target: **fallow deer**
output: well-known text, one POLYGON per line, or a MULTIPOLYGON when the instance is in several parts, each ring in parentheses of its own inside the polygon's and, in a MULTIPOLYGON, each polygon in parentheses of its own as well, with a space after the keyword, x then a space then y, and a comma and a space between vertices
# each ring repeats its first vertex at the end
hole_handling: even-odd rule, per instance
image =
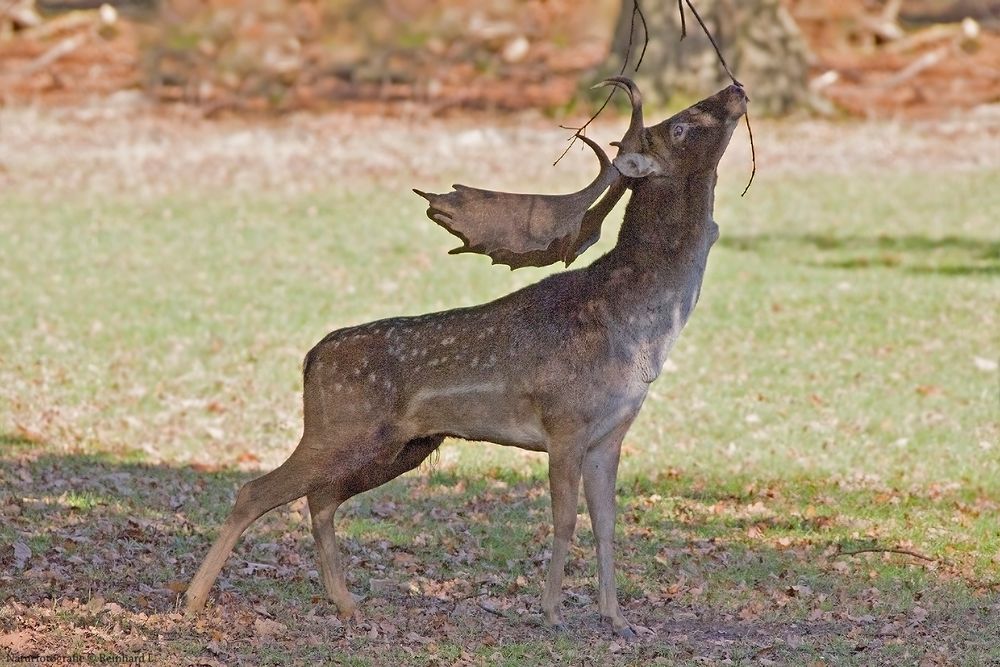
POLYGON ((357 603, 347 587, 335 535, 334 516, 342 502, 416 467, 449 437, 507 445, 548 453, 554 540, 541 605, 549 624, 562 627, 561 588, 568 547, 575 528, 581 477, 596 542, 600 613, 621 637, 634 637, 636 631, 618 607, 614 571, 615 485, 622 441, 698 300, 709 252, 719 233, 713 214, 717 167, 748 101, 743 88, 735 84, 652 127, 643 127, 639 92, 630 80, 618 77, 603 82, 625 89, 632 101, 632 120, 613 162, 589 139, 601 163, 600 175, 587 189, 574 195, 514 195, 460 187, 445 196, 420 193, 430 201, 429 215, 465 241, 462 251, 483 252, 511 266, 571 261, 597 238, 601 221, 626 189, 633 190, 615 247, 585 268, 560 272, 487 304, 414 317, 398 317, 333 331, 307 353, 304 364, 304 431, 298 446, 279 468, 243 485, 217 539, 187 589, 187 611, 203 609, 211 587, 243 531, 266 511, 306 495, 324 584, 342 616, 351 616, 357 603))

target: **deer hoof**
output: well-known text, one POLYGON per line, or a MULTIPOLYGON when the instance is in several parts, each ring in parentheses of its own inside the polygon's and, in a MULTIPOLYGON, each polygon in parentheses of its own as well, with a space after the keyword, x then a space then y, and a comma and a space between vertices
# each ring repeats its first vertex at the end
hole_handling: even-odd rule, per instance
POLYGON ((359 604, 364 601, 366 597, 353 594, 348 592, 346 599, 333 601, 337 608, 337 615, 340 620, 344 622, 350 621, 354 616, 359 604))
POLYGON ((653 631, 648 628, 641 626, 627 624, 622 627, 614 629, 615 634, 619 637, 631 642, 637 640, 640 635, 650 635, 654 634, 653 631))
POLYGON ((206 599, 194 596, 196 597, 187 597, 185 605, 185 614, 190 617, 198 614, 204 610, 206 599))

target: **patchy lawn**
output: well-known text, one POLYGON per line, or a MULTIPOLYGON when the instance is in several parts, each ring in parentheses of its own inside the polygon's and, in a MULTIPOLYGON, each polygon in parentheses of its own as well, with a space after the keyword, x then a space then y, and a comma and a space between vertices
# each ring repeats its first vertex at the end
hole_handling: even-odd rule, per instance
MULTIPOLYGON (((329 329, 378 317, 465 305, 499 295, 544 275, 543 271, 506 272, 476 258, 445 256, 452 239, 423 217, 421 202, 401 186, 446 189, 434 158, 453 159, 445 174, 484 148, 489 155, 462 180, 496 186, 491 169, 546 134, 529 127, 413 139, 427 151, 412 159, 402 146, 395 161, 362 154, 359 174, 337 153, 316 164, 296 162, 301 138, 285 127, 217 127, 241 149, 231 154, 209 141, 211 126, 173 127, 163 153, 86 145, 64 155, 53 140, 40 153, 12 157, 0 218, 0 647, 0 659, 35 654, 140 655, 164 664, 672 664, 676 663, 983 664, 1000 661, 1000 402, 997 364, 1000 167, 963 159, 976 147, 973 133, 937 137, 934 162, 878 161, 843 170, 841 152, 821 161, 808 126, 764 126, 763 172, 742 200, 743 164, 730 161, 720 179, 718 214, 723 236, 711 257, 699 308, 626 441, 621 473, 618 571, 625 614, 654 633, 629 646, 615 641, 596 613, 593 545, 584 508, 567 572, 567 633, 544 628, 538 601, 551 538, 543 456, 487 445, 447 442, 433 463, 345 505, 338 522, 352 590, 367 597, 356 619, 342 625, 324 598, 304 503, 275 510, 248 530, 216 585, 208 613, 191 621, 178 614, 180 593, 209 546, 240 484, 283 460, 298 438, 301 357, 329 329), (245 142, 266 147, 278 165, 246 162, 245 142), (173 144, 190 172, 156 166, 173 144), (44 173, 64 165, 47 189, 44 173), (209 157, 195 160, 202 140, 209 157)), ((822 137, 840 135, 857 158, 873 126, 831 126, 822 137)), ((584 168, 569 167, 570 178, 541 180, 563 190, 578 187, 584 168)), ((889 129, 904 157, 915 134, 889 129)), ((42 137, 67 131, 40 119, 42 137)), ((530 170, 506 181, 515 188, 533 179, 530 170)), ((121 132, 144 138, 141 119, 121 132)), ((616 234, 611 224, 599 248, 606 249, 616 234)))

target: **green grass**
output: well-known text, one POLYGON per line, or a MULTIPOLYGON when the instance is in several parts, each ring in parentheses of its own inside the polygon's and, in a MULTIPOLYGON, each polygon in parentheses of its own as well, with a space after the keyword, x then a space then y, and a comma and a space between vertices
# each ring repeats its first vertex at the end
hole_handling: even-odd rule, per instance
POLYGON ((187 580, 226 513, 238 483, 282 460, 297 440, 300 423, 300 362, 306 350, 332 328, 386 316, 466 305, 495 297, 545 275, 540 269, 510 273, 481 258, 449 258, 450 237, 423 218, 420 200, 408 194, 358 188, 302 198, 174 197, 160 201, 79 197, 52 204, 11 193, 0 208, 0 512, 0 574, 16 567, 6 545, 22 540, 33 553, 0 614, 0 633, 34 627, 55 649, 125 646, 129 628, 168 656, 215 655, 227 661, 368 664, 490 664, 738 662, 911 663, 939 655, 960 665, 995 661, 1000 575, 1000 426, 997 361, 1000 173, 761 178, 744 200, 724 173, 716 213, 723 235, 711 257, 699 307, 625 443, 620 479, 619 576, 626 613, 658 634, 634 647, 617 647, 595 618, 593 541, 583 509, 568 571, 568 636, 554 637, 540 625, 537 601, 550 539, 544 456, 488 445, 448 442, 436 462, 346 505, 339 526, 353 590, 369 595, 360 620, 344 629, 328 622, 305 513, 299 504, 274 512, 250 529, 220 582, 217 612, 198 623, 171 617, 177 593, 167 584, 187 580), (288 627, 274 635, 253 630, 262 609, 288 627), (841 554, 870 547, 906 549, 934 560, 889 553, 841 554), (91 631, 90 640, 58 640, 68 623, 91 631), (122 609, 85 606, 97 593, 122 609))

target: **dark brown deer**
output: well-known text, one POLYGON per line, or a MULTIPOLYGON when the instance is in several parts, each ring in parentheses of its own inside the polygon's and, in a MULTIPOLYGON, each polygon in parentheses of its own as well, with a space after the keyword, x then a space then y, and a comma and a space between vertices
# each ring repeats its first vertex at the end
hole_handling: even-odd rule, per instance
POLYGON ((298 447, 280 467, 240 488, 233 510, 187 591, 187 611, 202 610, 212 585, 241 534, 266 511, 307 495, 325 588, 343 616, 351 616, 357 603, 348 590, 335 536, 334 515, 342 502, 416 467, 449 436, 547 452, 555 539, 541 606, 550 625, 562 627, 561 587, 568 546, 574 532, 581 476, 597 544, 600 613, 620 636, 634 637, 636 631, 619 610, 614 578, 613 537, 616 510, 615 483, 622 441, 697 301, 709 252, 719 233, 712 217, 717 166, 748 100, 742 88, 735 84, 650 128, 643 127, 639 93, 628 79, 607 80, 629 92, 634 118, 613 163, 588 139, 601 161, 601 175, 584 193, 563 196, 513 195, 463 188, 446 195, 429 195, 430 215, 466 240, 466 249, 490 254, 511 265, 571 260, 596 238, 603 217, 628 186, 633 190, 615 248, 583 269, 561 272, 490 303, 416 317, 392 318, 332 332, 309 352, 304 362, 304 431, 298 447), (587 209, 604 190, 609 192, 597 207, 587 209), (493 248, 481 236, 491 234, 499 239, 493 248), (538 224, 551 226, 538 241, 538 224))

